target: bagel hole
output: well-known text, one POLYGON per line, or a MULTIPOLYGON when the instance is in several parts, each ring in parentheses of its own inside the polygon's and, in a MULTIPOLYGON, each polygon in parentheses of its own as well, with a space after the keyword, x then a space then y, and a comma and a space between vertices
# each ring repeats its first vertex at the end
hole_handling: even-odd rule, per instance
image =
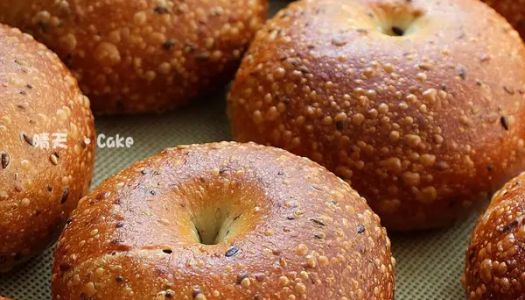
POLYGON ((418 29, 417 22, 423 15, 422 11, 414 8, 409 5, 399 6, 392 7, 388 6, 379 8, 376 12, 376 14, 379 19, 379 31, 385 35, 393 37, 401 37, 409 35, 413 33, 418 29))
POLYGON ((414 32, 415 28, 416 27, 412 27, 413 23, 401 23, 397 24, 386 24, 381 27, 381 32, 386 35, 388 36, 395 37, 402 37, 410 34, 414 32))
POLYGON ((405 34, 405 30, 397 26, 392 26, 391 29, 392 36, 403 36, 405 34))
POLYGON ((200 215, 195 217, 193 222, 196 239, 199 243, 206 245, 216 245, 222 243, 227 238, 235 234, 236 232, 236 224, 242 214, 235 216, 229 211, 223 208, 215 208, 214 213, 206 210, 200 213, 200 215))
POLYGON ((188 182, 178 190, 176 198, 184 199, 183 210, 187 212, 184 217, 186 225, 183 230, 183 234, 192 242, 204 245, 213 245, 226 244, 251 232, 260 221, 264 211, 268 209, 267 195, 259 189, 259 185, 247 180, 243 172, 235 172, 231 174, 227 172, 214 172, 200 177, 193 181, 188 182))

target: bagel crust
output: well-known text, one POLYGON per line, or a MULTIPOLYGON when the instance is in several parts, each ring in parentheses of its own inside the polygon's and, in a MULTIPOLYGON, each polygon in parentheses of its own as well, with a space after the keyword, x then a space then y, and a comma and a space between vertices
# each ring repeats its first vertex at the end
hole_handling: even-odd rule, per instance
POLYGON ((525 254, 523 247, 525 240, 525 172, 508 183, 499 191, 495 194, 488 209, 479 220, 474 230, 466 256, 466 264, 464 276, 462 280, 469 300, 495 299, 500 300, 525 300, 525 254))
POLYGON ((414 230, 444 226, 461 217, 525 167, 524 150, 525 120, 525 49, 516 31, 501 17, 485 5, 473 0, 412 1, 398 0, 305 0, 295 2, 283 10, 258 33, 242 63, 229 97, 229 114, 235 139, 280 147, 320 163, 347 181, 367 200, 387 228, 394 230, 414 230))
POLYGON ((250 40, 265 20, 268 6, 267 0, 189 0, 185 1, 149 0, 1 0, 0 5, 0 21, 26 31, 57 53, 78 78, 81 88, 90 98, 94 113, 137 113, 163 111, 182 105, 212 89, 219 88, 230 80, 250 40))
POLYGON ((482 0, 491 6, 502 15, 516 28, 523 38, 525 38, 525 0, 482 0))
POLYGON ((363 199, 343 181, 314 162, 279 149, 251 144, 224 143, 184 146, 166 150, 123 171, 106 181, 89 195, 82 199, 63 232, 56 249, 52 280, 53 299, 336 299, 394 299, 393 260, 386 231, 363 199))
POLYGON ((89 105, 89 100, 81 94, 76 81, 54 53, 17 29, 12 29, 0 24, 0 272, 9 271, 16 265, 41 252, 56 238, 68 215, 88 188, 91 179, 94 155, 94 130, 93 118, 89 105), (47 148, 44 140, 36 137, 48 134, 47 148), (56 133, 60 138, 53 138, 56 133))

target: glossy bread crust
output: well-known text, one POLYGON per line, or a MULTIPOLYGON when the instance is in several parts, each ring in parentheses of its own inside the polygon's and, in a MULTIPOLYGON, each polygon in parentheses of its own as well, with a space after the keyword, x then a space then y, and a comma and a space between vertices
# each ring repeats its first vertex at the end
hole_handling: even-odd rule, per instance
POLYGON ((30 33, 57 53, 78 78, 81 88, 91 99, 94 112, 107 114, 118 113, 137 113, 163 111, 182 105, 214 88, 219 88, 230 80, 250 40, 265 20, 268 6, 267 0, 197 0, 179 1, 157 0, 2 0, 0 4, 0 21, 20 28, 30 33))
POLYGON ((36 42, 28 35, 22 34, 19 30, 0 25, 0 272, 9 271, 16 265, 39 253, 55 239, 68 215, 88 188, 91 180, 94 155, 94 125, 88 99, 82 95, 74 78, 55 55, 44 46, 36 42))
POLYGON ((223 143, 184 146, 166 150, 157 155, 137 163, 106 181, 79 203, 60 239, 56 249, 52 280, 53 299, 344 299, 394 299, 393 260, 386 231, 363 199, 343 181, 314 162, 279 149, 252 144, 223 143))
POLYGON ((465 272, 462 280, 468 299, 473 300, 525 300, 525 253, 523 248, 525 241, 525 172, 508 183, 499 191, 495 194, 488 209, 479 219, 473 232, 466 256, 466 263, 465 272))
POLYGON ((258 33, 240 67, 229 98, 229 115, 235 140, 274 145, 313 159, 345 179, 367 200, 387 228, 394 230, 426 229, 446 225, 461 217, 525 167, 525 94, 525 48, 518 35, 504 19, 485 5, 475 0, 412 1, 398 0, 304 0, 295 2, 279 13, 258 33))
POLYGON ((516 28, 523 38, 525 38, 525 0, 482 0, 494 8, 498 12, 502 15, 516 28))

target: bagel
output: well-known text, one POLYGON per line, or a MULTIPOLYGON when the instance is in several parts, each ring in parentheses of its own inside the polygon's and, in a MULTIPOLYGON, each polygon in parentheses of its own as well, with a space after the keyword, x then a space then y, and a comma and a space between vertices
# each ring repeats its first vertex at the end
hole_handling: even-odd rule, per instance
POLYGON ((506 300, 524 299, 525 291, 525 256, 523 250, 523 244, 525 240, 525 204, 524 200, 525 190, 525 172, 508 183, 499 191, 495 194, 488 209, 478 221, 472 235, 469 247, 466 256, 466 265, 462 282, 466 291, 468 299, 473 300, 493 299, 506 300))
POLYGON ((233 134, 238 142, 250 141, 280 147, 302 156, 307 156, 342 177, 366 199, 388 229, 397 230, 416 230, 445 226, 464 216, 504 183, 524 169, 525 103, 525 48, 516 31, 501 17, 481 2, 472 0, 413 1, 399 0, 304 0, 295 2, 279 13, 258 33, 242 63, 230 92, 228 108, 233 134))
POLYGON ((19 31, 0 24, 0 272, 6 272, 44 250, 58 235, 69 213, 76 205, 81 196, 87 191, 92 175, 94 152, 94 126, 88 99, 82 95, 74 78, 55 55, 44 46, 34 41, 30 36, 24 34, 19 31))
POLYGON ((491 6, 502 15, 516 28, 523 38, 525 38, 525 0, 482 0, 491 6))
POLYGON ((266 0, 189 0, 185 1, 151 0, 1 0, 0 5, 0 21, 26 31, 55 51, 78 78, 81 88, 91 99, 94 113, 102 114, 158 112, 177 107, 206 92, 227 83, 231 78, 249 41, 265 19, 268 4, 266 0))
POLYGON ((224 143, 184 146, 166 150, 157 155, 137 163, 106 181, 80 201, 59 240, 54 256, 52 291, 54 299, 353 299, 394 299, 393 264, 388 237, 378 218, 359 195, 346 183, 312 161, 295 156, 283 150, 251 144, 224 143))

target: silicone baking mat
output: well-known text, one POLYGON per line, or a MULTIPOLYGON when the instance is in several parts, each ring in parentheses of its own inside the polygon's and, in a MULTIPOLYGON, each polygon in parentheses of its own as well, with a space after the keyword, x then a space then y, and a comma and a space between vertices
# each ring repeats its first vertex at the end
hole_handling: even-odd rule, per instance
MULTIPOLYGON (((225 91, 219 91, 214 95, 205 97, 189 106, 168 114, 138 116, 96 118, 97 133, 109 136, 133 137, 134 145, 128 149, 98 149, 93 186, 97 185, 116 172, 126 167, 135 161, 156 153, 165 148, 183 144, 204 143, 231 139, 225 109, 225 91)), ((459 280, 463 269, 464 254, 475 219, 474 215, 450 228, 442 230, 390 236, 392 241, 394 255, 397 261, 396 272, 396 299, 408 300, 419 299, 465 299, 459 280)), ((0 295, 8 296, 18 300, 50 299, 50 278, 52 259, 52 248, 12 273, 0 275, 0 295)), ((272 1, 272 12, 285 5, 287 1, 272 1)))

